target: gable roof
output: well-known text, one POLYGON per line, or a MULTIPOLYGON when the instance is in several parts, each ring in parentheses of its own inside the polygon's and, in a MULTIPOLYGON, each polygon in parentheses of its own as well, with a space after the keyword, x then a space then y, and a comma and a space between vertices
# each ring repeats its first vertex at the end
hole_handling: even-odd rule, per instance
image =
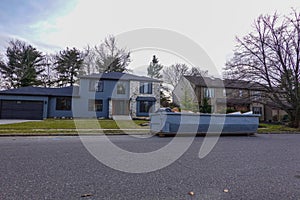
POLYGON ((21 95, 40 96, 63 96, 68 97, 77 96, 78 94, 78 88, 77 86, 73 86, 58 88, 53 88, 37 87, 29 86, 27 87, 23 87, 19 88, 0 91, 0 95, 21 95), (73 92, 73 88, 74 90, 74 95, 73 92))
POLYGON ((264 88, 259 84, 255 82, 240 80, 227 79, 223 80, 219 78, 215 78, 196 76, 184 76, 188 81, 197 86, 206 87, 212 87, 219 88, 224 87, 230 89, 228 88, 237 89, 247 89, 264 90, 264 88))
POLYGON ((160 80, 151 78, 143 76, 139 76, 131 74, 118 72, 109 72, 107 73, 92 74, 90 75, 80 76, 80 78, 89 79, 114 80, 122 80, 131 81, 129 80, 140 81, 157 82, 163 82, 160 80))

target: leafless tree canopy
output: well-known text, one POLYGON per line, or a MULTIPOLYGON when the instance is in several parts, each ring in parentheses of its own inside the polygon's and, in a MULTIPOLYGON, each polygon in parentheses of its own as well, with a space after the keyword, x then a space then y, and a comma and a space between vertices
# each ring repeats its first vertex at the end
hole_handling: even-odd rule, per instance
POLYGON ((110 72, 112 71, 121 72, 129 70, 126 67, 129 65, 130 61, 130 52, 125 49, 117 47, 117 42, 115 37, 111 35, 106 38, 105 39, 103 43, 98 46, 95 46, 96 66, 99 72, 105 72, 103 71, 110 72))
POLYGON ((251 80, 259 82, 265 88, 269 95, 269 98, 280 108, 286 111, 289 115, 293 123, 293 126, 299 126, 300 110, 300 91, 299 87, 300 75, 299 65, 300 59, 300 14, 294 9, 291 15, 281 17, 276 13, 272 15, 259 16, 254 25, 254 30, 250 33, 242 38, 237 38, 237 45, 232 59, 227 62, 225 70, 225 75, 231 78, 251 80))
POLYGON ((96 68, 95 65, 96 67, 95 61, 96 63, 96 54, 93 48, 89 45, 87 45, 84 49, 84 55, 83 70, 84 74, 85 74, 89 75, 97 72, 96 68))
POLYGON ((177 63, 163 69, 163 77, 165 82, 173 86, 174 87, 177 85, 182 76, 187 75, 189 75, 194 76, 192 75, 199 76, 208 76, 208 71, 204 71, 199 68, 200 67, 194 67, 190 68, 185 64, 177 63))

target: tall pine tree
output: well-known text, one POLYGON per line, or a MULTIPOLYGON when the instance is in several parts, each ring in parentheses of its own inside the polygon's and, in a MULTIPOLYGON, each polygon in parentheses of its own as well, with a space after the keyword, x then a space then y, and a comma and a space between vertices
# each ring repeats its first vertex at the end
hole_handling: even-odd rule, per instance
POLYGON ((75 48, 71 49, 67 48, 66 50, 61 51, 55 56, 56 62, 55 61, 56 66, 55 69, 58 73, 59 77, 57 81, 59 86, 65 86, 70 85, 72 86, 75 82, 78 75, 83 65, 84 57, 83 53, 75 48))
POLYGON ((8 88, 15 88, 28 86, 35 85, 40 85, 40 80, 39 82, 38 77, 43 71, 42 67, 44 58, 42 53, 35 48, 28 44, 22 41, 18 40, 10 40, 9 45, 6 51, 7 63, 3 62, 0 65, 0 70, 4 80, 7 84, 8 88))

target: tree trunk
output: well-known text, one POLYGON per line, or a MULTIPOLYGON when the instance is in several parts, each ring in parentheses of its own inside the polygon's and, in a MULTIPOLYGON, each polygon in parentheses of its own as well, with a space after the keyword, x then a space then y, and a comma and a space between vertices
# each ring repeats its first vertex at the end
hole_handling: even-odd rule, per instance
POLYGON ((300 110, 298 109, 296 109, 293 113, 293 111, 288 113, 289 117, 290 117, 290 121, 289 126, 293 128, 299 128, 300 126, 300 110))
POLYGON ((300 109, 299 106, 296 110, 296 113, 294 125, 295 128, 300 128, 300 109))

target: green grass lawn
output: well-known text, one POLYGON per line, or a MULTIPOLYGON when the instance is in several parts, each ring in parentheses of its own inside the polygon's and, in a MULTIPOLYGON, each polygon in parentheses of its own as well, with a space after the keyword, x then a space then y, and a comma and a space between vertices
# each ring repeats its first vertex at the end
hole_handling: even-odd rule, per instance
MULTIPOLYGON (((142 124, 150 122, 146 120, 139 120, 117 121, 105 119, 104 120, 88 119, 79 119, 75 120, 61 119, 47 119, 42 121, 36 121, 20 123, 12 124, 0 125, 0 135, 12 135, 16 134, 20 135, 24 134, 25 135, 48 134, 46 135, 57 134, 67 134, 73 135, 78 133, 77 129, 80 129, 80 133, 87 133, 89 134, 102 132, 98 129, 115 129, 113 130, 105 130, 101 133, 108 133, 112 134, 117 133, 123 133, 122 129, 132 129, 131 132, 137 132, 135 129, 146 129, 148 130, 138 132, 149 132, 149 126, 140 126, 142 124)), ((300 133, 300 129, 291 128, 283 125, 267 124, 261 123, 259 126, 258 133, 300 133)))
MULTIPOLYGON (((77 133, 77 129, 83 130, 80 132, 85 132, 89 133, 96 132, 93 130, 102 129, 148 129, 150 126, 139 126, 150 121, 143 120, 121 121, 108 120, 84 119, 72 120, 64 119, 45 119, 47 120, 39 121, 25 122, 21 123, 0 125, 0 134, 4 134, 15 133, 19 134, 23 133, 26 134, 47 133, 51 134, 52 133, 57 133, 72 134, 77 133)), ((116 130, 114 131, 104 131, 107 132, 115 132, 119 133, 123 131, 119 130, 116 130)))
POLYGON ((274 124, 270 124, 260 123, 258 131, 258 133, 288 133, 286 132, 293 133, 300 133, 300 129, 292 128, 284 125, 274 124))

